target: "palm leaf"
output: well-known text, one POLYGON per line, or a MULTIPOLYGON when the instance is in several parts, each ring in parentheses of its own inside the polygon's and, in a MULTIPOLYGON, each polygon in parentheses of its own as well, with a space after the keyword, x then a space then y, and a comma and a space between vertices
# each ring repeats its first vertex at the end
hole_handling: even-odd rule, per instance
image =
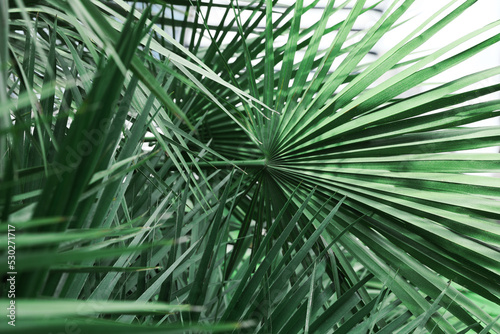
POLYGON ((500 300, 499 180, 477 173, 499 173, 497 154, 467 151, 500 145, 498 126, 470 127, 473 123, 498 117, 499 100, 489 97, 500 88, 494 80, 500 71, 498 66, 426 89, 426 83, 500 41, 495 21, 422 55, 413 53, 475 4, 475 0, 451 1, 373 62, 367 59, 379 40, 397 28, 416 1, 298 1, 291 6, 278 1, 141 1, 132 6, 124 1, 9 1, 0 3, 0 191, 2 250, 17 242, 16 262, 10 269, 17 276, 20 332, 59 331, 69 322, 87 332, 153 332, 332 333, 497 332, 500 300), (373 19, 369 27, 360 30, 358 24, 369 14, 373 19), (41 319, 40 308, 53 310, 53 319, 41 319))

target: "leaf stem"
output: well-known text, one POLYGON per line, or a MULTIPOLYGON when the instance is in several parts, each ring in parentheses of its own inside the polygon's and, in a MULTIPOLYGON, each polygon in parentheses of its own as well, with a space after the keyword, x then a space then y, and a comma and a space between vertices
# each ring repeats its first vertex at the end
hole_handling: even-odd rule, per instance
MULTIPOLYGON (((263 167, 267 165, 267 163, 266 159, 259 159, 255 160, 248 160, 226 161, 214 161, 198 162, 197 165, 201 168, 214 167, 218 167, 222 168, 227 167, 231 167, 235 165, 239 167, 249 167, 254 168, 263 167)), ((188 163, 188 165, 192 165, 194 163, 188 163)))

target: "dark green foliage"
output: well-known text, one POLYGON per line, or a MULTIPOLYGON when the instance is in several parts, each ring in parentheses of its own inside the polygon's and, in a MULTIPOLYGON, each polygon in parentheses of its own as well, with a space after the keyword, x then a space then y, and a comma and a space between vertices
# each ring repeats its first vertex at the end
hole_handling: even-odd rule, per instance
MULTIPOLYGON (((478 42, 456 55, 449 51, 500 25, 498 21, 416 59, 411 54, 477 1, 458 1, 432 24, 418 29, 372 63, 359 65, 379 39, 400 24, 401 17, 415 1, 387 1, 388 9, 352 43, 352 29, 359 18, 372 10, 364 0, 349 2, 328 1, 320 19, 303 29, 305 17, 317 3, 298 1, 290 8, 275 1, 217 3, 145 1, 135 3, 75 0, 18 1, 0 2, 0 202, 3 264, 7 265, 9 226, 15 226, 16 264, 16 327, 0 322, 1 332, 50 333, 73 329, 85 333, 334 333, 500 333, 499 315, 500 295, 500 180, 476 173, 499 173, 498 154, 454 152, 500 145, 499 127, 467 127, 470 123, 498 116, 499 100, 476 100, 499 90, 497 82, 477 88, 468 87, 500 73, 500 67, 475 73, 404 98, 400 96, 500 41, 498 34, 478 42), (321 41, 334 32, 333 41, 326 50, 318 49, 321 41), (329 18, 344 17, 331 24, 329 18)), ((2 282, 2 305, 9 305, 7 277, 2 282)))

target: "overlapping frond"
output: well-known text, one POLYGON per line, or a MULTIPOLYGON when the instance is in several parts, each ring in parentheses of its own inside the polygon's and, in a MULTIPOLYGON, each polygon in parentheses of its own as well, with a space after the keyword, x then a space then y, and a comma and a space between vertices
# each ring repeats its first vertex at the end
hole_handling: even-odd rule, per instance
POLYGON ((372 57, 378 41, 401 24, 415 0, 395 1, 196 1, 144 1, 131 4, 124 1, 13 1, 0 3, 0 127, 2 232, 5 240, 15 225, 17 286, 16 295, 25 333, 41 328, 49 332, 64 328, 69 322, 87 332, 131 332, 366 333, 443 333, 500 331, 497 308, 500 303, 500 180, 477 173, 499 173, 498 154, 467 151, 500 145, 499 126, 469 127, 475 122, 498 117, 500 101, 491 97, 500 87, 495 79, 500 73, 498 66, 423 90, 423 84, 500 41, 499 22, 493 22, 465 36, 456 36, 439 49, 415 57, 413 53, 477 1, 471 0, 451 1, 385 53, 372 57), (38 309, 50 307, 52 318, 43 318, 38 309), (359 29, 359 22, 368 19, 369 25, 359 29))

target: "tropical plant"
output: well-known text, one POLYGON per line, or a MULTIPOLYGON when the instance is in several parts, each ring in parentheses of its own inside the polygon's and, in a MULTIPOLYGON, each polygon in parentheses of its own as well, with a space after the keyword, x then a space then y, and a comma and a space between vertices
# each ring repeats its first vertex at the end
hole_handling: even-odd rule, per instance
POLYGON ((236 332, 247 333, 500 333, 500 227, 500 180, 477 173, 499 173, 498 154, 460 152, 500 144, 499 127, 467 127, 470 123, 499 116, 500 99, 477 100, 500 90, 494 79, 500 72, 499 66, 414 93, 415 88, 500 41, 500 33, 482 37, 500 25, 497 21, 424 55, 413 52, 477 1, 452 1, 375 61, 362 62, 376 43, 401 23, 401 17, 416 0, 384 1, 386 9, 367 29, 353 33, 354 23, 373 9, 364 0, 327 1, 320 18, 305 28, 303 18, 318 4, 318 0, 284 5, 277 1, 169 1, 9 0, 0 2, 0 199, 4 277, 1 309, 11 308, 0 324, 1 332, 50 333, 152 333, 236 332), (457 54, 454 50, 475 37, 481 40, 457 54), (478 89, 469 86, 492 78, 478 89), (318 47, 323 41, 331 41, 324 51, 318 47))

